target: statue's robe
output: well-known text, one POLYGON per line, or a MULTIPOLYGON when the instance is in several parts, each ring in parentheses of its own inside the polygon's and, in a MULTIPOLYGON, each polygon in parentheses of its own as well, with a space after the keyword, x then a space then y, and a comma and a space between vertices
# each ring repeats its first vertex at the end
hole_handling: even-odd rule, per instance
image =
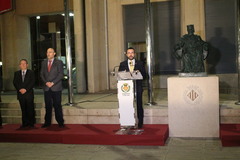
POLYGON ((205 59, 207 55, 206 53, 208 46, 207 48, 207 43, 202 40, 200 36, 196 35, 191 35, 185 34, 180 40, 178 44, 176 44, 174 51, 174 55, 177 59, 181 59, 182 61, 182 65, 181 72, 184 73, 192 73, 205 72, 204 65, 204 59, 205 59))

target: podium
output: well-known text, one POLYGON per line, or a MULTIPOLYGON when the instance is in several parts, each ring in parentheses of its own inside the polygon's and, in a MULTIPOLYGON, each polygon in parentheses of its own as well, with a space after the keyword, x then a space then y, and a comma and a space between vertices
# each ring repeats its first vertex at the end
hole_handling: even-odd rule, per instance
POLYGON ((117 79, 118 81, 117 86, 118 90, 118 94, 119 110, 118 108, 119 114, 119 120, 121 129, 115 134, 135 134, 133 135, 139 134, 143 131, 141 130, 132 130, 136 125, 135 113, 134 104, 134 98, 136 94, 135 89, 136 84, 136 80, 141 80, 143 79, 142 75, 139 71, 129 72, 123 71, 117 73, 117 79))

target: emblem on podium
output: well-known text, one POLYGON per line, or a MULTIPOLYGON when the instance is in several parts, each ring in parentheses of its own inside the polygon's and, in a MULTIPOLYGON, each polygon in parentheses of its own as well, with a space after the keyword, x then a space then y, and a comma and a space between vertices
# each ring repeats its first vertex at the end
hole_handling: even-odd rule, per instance
POLYGON ((130 85, 128 83, 124 83, 121 87, 121 89, 124 93, 125 91, 125 93, 130 91, 130 85))

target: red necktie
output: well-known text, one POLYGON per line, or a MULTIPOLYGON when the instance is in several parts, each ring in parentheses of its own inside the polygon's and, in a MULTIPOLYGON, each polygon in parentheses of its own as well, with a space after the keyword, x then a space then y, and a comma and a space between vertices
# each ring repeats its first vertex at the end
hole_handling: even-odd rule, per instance
POLYGON ((52 61, 50 59, 48 62, 48 72, 50 72, 52 64, 52 61))

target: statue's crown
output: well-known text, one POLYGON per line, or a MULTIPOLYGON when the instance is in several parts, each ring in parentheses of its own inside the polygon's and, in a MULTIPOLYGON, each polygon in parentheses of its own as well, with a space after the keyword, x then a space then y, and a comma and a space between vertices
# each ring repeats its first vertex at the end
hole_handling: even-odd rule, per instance
POLYGON ((194 25, 192 24, 188 25, 187 24, 187 29, 194 29, 194 25))

